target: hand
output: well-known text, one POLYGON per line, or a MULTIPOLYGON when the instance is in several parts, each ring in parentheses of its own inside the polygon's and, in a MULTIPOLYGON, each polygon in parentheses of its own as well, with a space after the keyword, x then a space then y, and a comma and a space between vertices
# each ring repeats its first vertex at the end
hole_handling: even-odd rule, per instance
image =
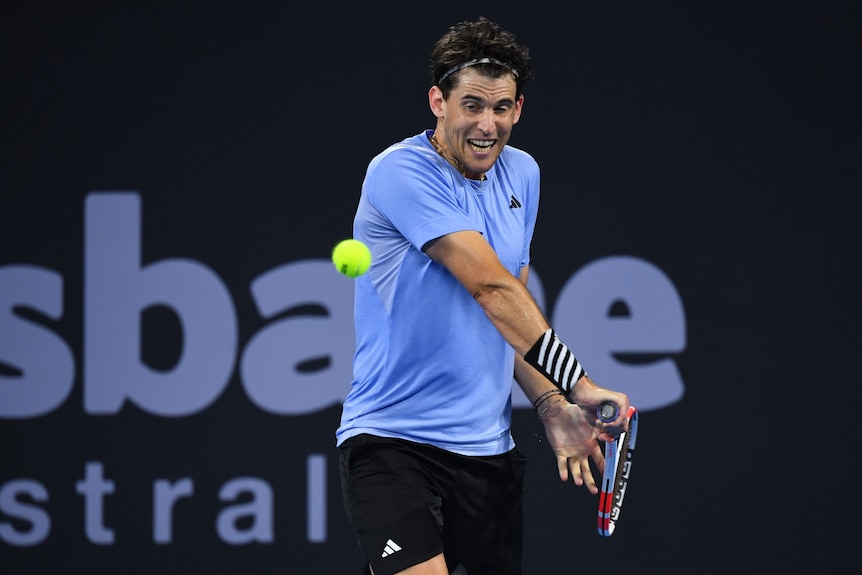
POLYGON ((604 441, 612 441, 622 432, 627 430, 628 422, 629 399, 627 395, 597 386, 588 376, 582 376, 571 391, 570 399, 584 410, 585 416, 594 418, 598 439, 604 441), (610 422, 603 422, 596 416, 596 411, 600 404, 606 401, 610 401, 616 404, 619 409, 616 419, 610 422))
POLYGON ((559 474, 562 481, 568 481, 570 473, 576 486, 585 486, 593 494, 599 493, 590 464, 590 458, 602 472, 604 468, 604 456, 598 441, 598 429, 582 408, 569 402, 564 396, 548 401, 554 401, 542 414, 541 419, 545 428, 546 435, 557 460, 559 474))

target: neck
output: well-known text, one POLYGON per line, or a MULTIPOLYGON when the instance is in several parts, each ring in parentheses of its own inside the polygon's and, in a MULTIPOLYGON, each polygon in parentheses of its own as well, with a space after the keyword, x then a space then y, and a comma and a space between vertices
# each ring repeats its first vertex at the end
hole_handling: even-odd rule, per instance
POLYGON ((460 161, 444 150, 442 146, 436 138, 436 130, 430 137, 430 142, 440 156, 446 160, 460 173, 466 178, 473 179, 481 181, 485 180, 485 175, 483 174, 476 178, 471 178, 467 175, 466 170, 462 165, 460 161))

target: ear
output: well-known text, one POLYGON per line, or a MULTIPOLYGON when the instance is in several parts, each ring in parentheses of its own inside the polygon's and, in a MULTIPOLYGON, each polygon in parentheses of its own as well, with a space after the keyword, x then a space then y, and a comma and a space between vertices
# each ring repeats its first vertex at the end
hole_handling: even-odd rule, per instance
POLYGON ((435 85, 430 88, 428 95, 430 108, 435 117, 440 118, 444 116, 445 109, 444 111, 445 100, 443 96, 442 91, 439 87, 435 85))
POLYGON ((519 120, 522 112, 523 106, 525 99, 523 93, 516 102, 514 112, 514 117, 513 124, 516 124, 519 120))

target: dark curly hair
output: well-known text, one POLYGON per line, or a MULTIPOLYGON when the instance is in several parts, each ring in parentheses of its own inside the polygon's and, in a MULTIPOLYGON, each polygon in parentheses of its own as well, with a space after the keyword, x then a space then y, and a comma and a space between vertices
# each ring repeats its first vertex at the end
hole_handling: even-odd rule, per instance
POLYGON ((493 78, 500 77, 507 73, 512 73, 516 79, 516 97, 520 96, 526 83, 532 76, 529 49, 524 45, 517 43, 514 35, 502 29, 500 25, 484 17, 480 17, 476 20, 460 22, 450 27, 446 34, 435 43, 430 58, 429 70, 431 74, 433 84, 440 87, 445 99, 456 85, 460 71, 458 67, 473 60, 482 59, 490 59, 489 63, 479 63, 472 66, 483 74, 493 78))

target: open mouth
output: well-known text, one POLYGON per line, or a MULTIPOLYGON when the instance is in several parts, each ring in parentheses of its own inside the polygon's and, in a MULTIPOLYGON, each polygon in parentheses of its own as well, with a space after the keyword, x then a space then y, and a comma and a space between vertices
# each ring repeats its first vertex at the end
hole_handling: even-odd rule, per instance
POLYGON ((472 149, 477 152, 486 152, 490 150, 492 146, 496 143, 496 140, 486 140, 468 139, 467 142, 472 149))

